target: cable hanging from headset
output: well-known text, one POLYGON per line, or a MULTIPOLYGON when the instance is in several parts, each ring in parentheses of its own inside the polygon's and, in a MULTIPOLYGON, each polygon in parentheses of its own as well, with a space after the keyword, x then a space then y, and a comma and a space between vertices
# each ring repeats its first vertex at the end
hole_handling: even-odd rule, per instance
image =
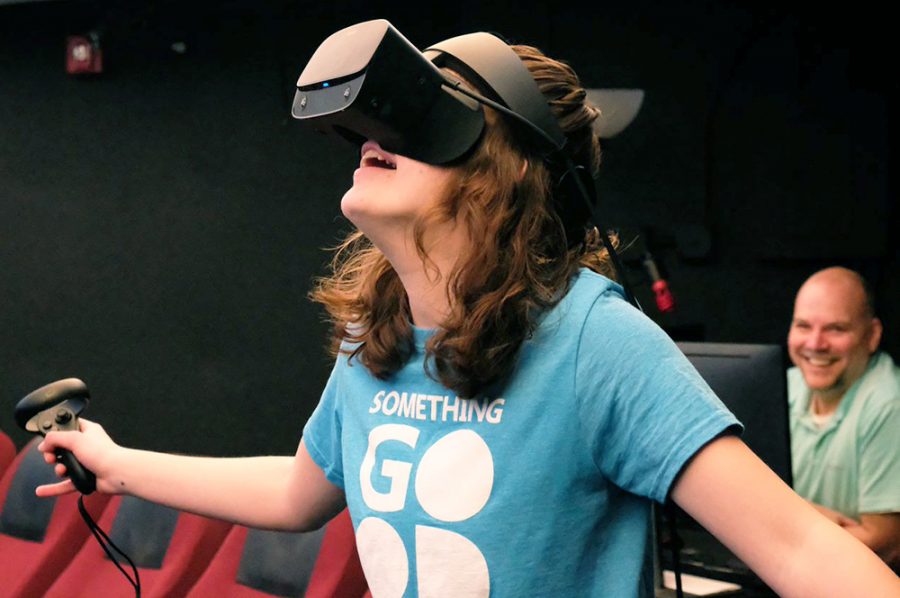
POLYGON ((109 558, 126 578, 133 587, 135 591, 135 598, 140 598, 141 594, 141 585, 138 570, 133 561, 129 558, 127 554, 115 545, 106 533, 97 525, 88 512, 84 505, 83 495, 78 497, 78 508, 81 515, 91 532, 109 558), (128 574, 110 548, 123 557, 131 567, 134 577, 128 574))

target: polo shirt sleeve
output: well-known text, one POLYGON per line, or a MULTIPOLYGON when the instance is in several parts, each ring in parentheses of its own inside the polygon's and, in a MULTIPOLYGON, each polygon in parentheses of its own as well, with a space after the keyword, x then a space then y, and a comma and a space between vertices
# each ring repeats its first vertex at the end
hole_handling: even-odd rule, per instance
POLYGON ((606 292, 598 297, 586 318, 578 349, 575 378, 580 417, 591 437, 593 460, 602 474, 624 490, 661 502, 665 501, 675 478, 695 453, 713 439, 724 433, 739 433, 742 425, 721 402, 670 338, 654 322, 614 293, 606 292))

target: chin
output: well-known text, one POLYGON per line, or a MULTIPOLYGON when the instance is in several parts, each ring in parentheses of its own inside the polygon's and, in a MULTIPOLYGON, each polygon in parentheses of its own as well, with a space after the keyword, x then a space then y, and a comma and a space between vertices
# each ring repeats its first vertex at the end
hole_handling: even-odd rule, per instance
POLYGON ((807 385, 812 391, 821 392, 825 392, 833 390, 838 388, 839 384, 833 381, 825 383, 819 383, 811 382, 807 380, 807 385))
POLYGON ((351 187, 343 196, 340 203, 341 211, 345 217, 355 224, 358 218, 359 219, 365 214, 365 200, 351 187))
POLYGON ((813 391, 822 392, 835 390, 841 388, 843 384, 842 376, 830 376, 826 377, 811 375, 804 373, 804 378, 808 387, 813 391))

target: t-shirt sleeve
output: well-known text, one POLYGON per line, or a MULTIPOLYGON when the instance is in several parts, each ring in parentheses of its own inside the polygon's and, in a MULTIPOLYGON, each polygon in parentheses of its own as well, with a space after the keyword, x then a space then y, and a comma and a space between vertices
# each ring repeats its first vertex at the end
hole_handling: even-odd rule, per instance
POLYGON ((900 438, 900 402, 896 397, 893 401, 883 403, 868 411, 866 424, 862 430, 860 440, 859 513, 889 513, 900 512, 900 452, 897 439, 900 438))
POLYGON ((666 499, 674 479, 694 454, 709 442, 723 433, 740 433, 742 426, 721 402, 670 338, 650 319, 616 295, 608 291, 598 297, 591 308, 582 331, 576 365, 576 389, 582 421, 592 443, 591 449, 594 461, 604 476, 627 491, 662 502, 666 499))
POLYGON ((342 423, 340 407, 340 373, 345 361, 341 355, 336 361, 318 404, 304 428, 302 438, 310 457, 324 472, 328 480, 339 487, 344 488, 342 452, 342 423))

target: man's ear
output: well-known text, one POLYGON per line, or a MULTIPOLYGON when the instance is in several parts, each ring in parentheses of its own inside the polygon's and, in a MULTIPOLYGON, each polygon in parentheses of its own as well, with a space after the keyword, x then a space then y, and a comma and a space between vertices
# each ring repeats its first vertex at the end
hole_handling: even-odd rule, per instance
POLYGON ((869 331, 868 347, 869 353, 872 354, 876 351, 880 343, 883 330, 882 322, 876 317, 872 318, 870 332, 869 331))

